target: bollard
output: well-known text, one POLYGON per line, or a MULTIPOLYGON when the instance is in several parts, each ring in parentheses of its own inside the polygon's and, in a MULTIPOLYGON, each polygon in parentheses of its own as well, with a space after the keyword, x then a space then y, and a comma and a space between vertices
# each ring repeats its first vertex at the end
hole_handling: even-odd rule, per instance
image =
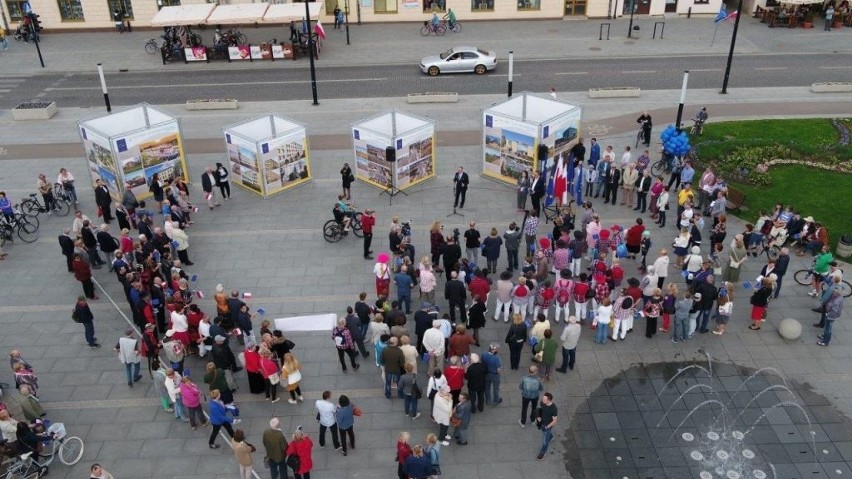
POLYGON ((600 27, 599 36, 599 40, 603 40, 603 32, 604 26, 606 26, 607 36, 606 35, 606 40, 610 40, 610 28, 611 24, 608 22, 604 22, 606 23, 601 23, 600 27))
POLYGON ((692 7, 689 7, 687 16, 688 20, 690 17, 691 19, 692 7))

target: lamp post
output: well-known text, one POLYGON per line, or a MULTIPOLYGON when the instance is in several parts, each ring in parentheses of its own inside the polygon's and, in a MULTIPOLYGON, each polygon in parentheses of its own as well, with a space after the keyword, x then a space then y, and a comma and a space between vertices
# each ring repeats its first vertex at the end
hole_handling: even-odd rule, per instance
POLYGON ((633 23, 634 19, 634 15, 636 7, 636 0, 630 0, 630 17, 628 34, 627 38, 632 38, 633 23))
POLYGON ((509 51, 508 70, 508 97, 512 97, 513 83, 513 62, 514 56, 513 51, 509 51))
POLYGON ((97 63, 97 68, 104 99, 107 112, 110 113, 111 111, 111 106, 108 92, 106 84, 103 70, 102 63, 97 63))
POLYGON ((682 133, 681 121, 682 123, 682 117, 686 96, 689 73, 687 69, 684 73, 680 99, 678 107, 675 125, 678 134, 682 133))
POLYGON ((345 0, 345 21, 346 41, 346 45, 350 45, 349 23, 348 15, 349 13, 349 0, 345 0))
POLYGON ((739 0, 736 15, 734 27, 732 35, 730 48, 728 56, 721 94, 727 94, 727 89, 732 63, 739 23, 743 6, 743 0, 739 0))
POLYGON ((314 50, 313 33, 311 28, 311 24, 309 4, 308 0, 304 1, 305 6, 307 31, 309 56, 311 83, 313 105, 319 105, 317 93, 317 89, 316 74, 314 58, 314 50))

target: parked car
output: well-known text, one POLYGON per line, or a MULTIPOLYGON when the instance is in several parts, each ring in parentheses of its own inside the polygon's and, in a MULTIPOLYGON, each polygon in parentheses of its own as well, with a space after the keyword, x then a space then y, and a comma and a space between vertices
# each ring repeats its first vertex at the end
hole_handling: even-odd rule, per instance
POLYGON ((436 56, 431 56, 423 58, 420 63, 420 71, 431 76, 436 76, 442 73, 450 73, 473 72, 479 75, 484 74, 495 69, 497 64, 496 54, 492 51, 486 51, 476 47, 464 46, 459 46, 448 50, 436 56))

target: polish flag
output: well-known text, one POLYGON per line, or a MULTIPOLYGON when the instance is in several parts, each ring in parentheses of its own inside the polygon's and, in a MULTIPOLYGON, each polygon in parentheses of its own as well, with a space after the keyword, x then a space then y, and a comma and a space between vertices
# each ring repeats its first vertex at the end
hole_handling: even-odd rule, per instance
POLYGON ((252 298, 252 294, 250 292, 247 292, 243 293, 243 298, 246 299, 250 299, 252 298))
POLYGON ((204 297, 204 295, 202 291, 201 290, 197 290, 196 292, 196 296, 200 299, 203 299, 204 297))
POLYGON ((322 26, 320 21, 318 20, 314 28, 314 32, 321 38, 326 40, 326 35, 323 27, 322 26))

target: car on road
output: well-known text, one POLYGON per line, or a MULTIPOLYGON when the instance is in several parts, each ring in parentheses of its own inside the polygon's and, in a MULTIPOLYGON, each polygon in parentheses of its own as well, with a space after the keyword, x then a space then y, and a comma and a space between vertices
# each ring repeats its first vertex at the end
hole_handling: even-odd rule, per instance
POLYGON ((465 46, 459 46, 448 50, 438 55, 423 58, 420 63, 420 71, 431 76, 436 76, 442 73, 452 73, 473 72, 479 75, 484 74, 495 69, 497 64, 496 54, 492 51, 486 51, 477 47, 465 46))

